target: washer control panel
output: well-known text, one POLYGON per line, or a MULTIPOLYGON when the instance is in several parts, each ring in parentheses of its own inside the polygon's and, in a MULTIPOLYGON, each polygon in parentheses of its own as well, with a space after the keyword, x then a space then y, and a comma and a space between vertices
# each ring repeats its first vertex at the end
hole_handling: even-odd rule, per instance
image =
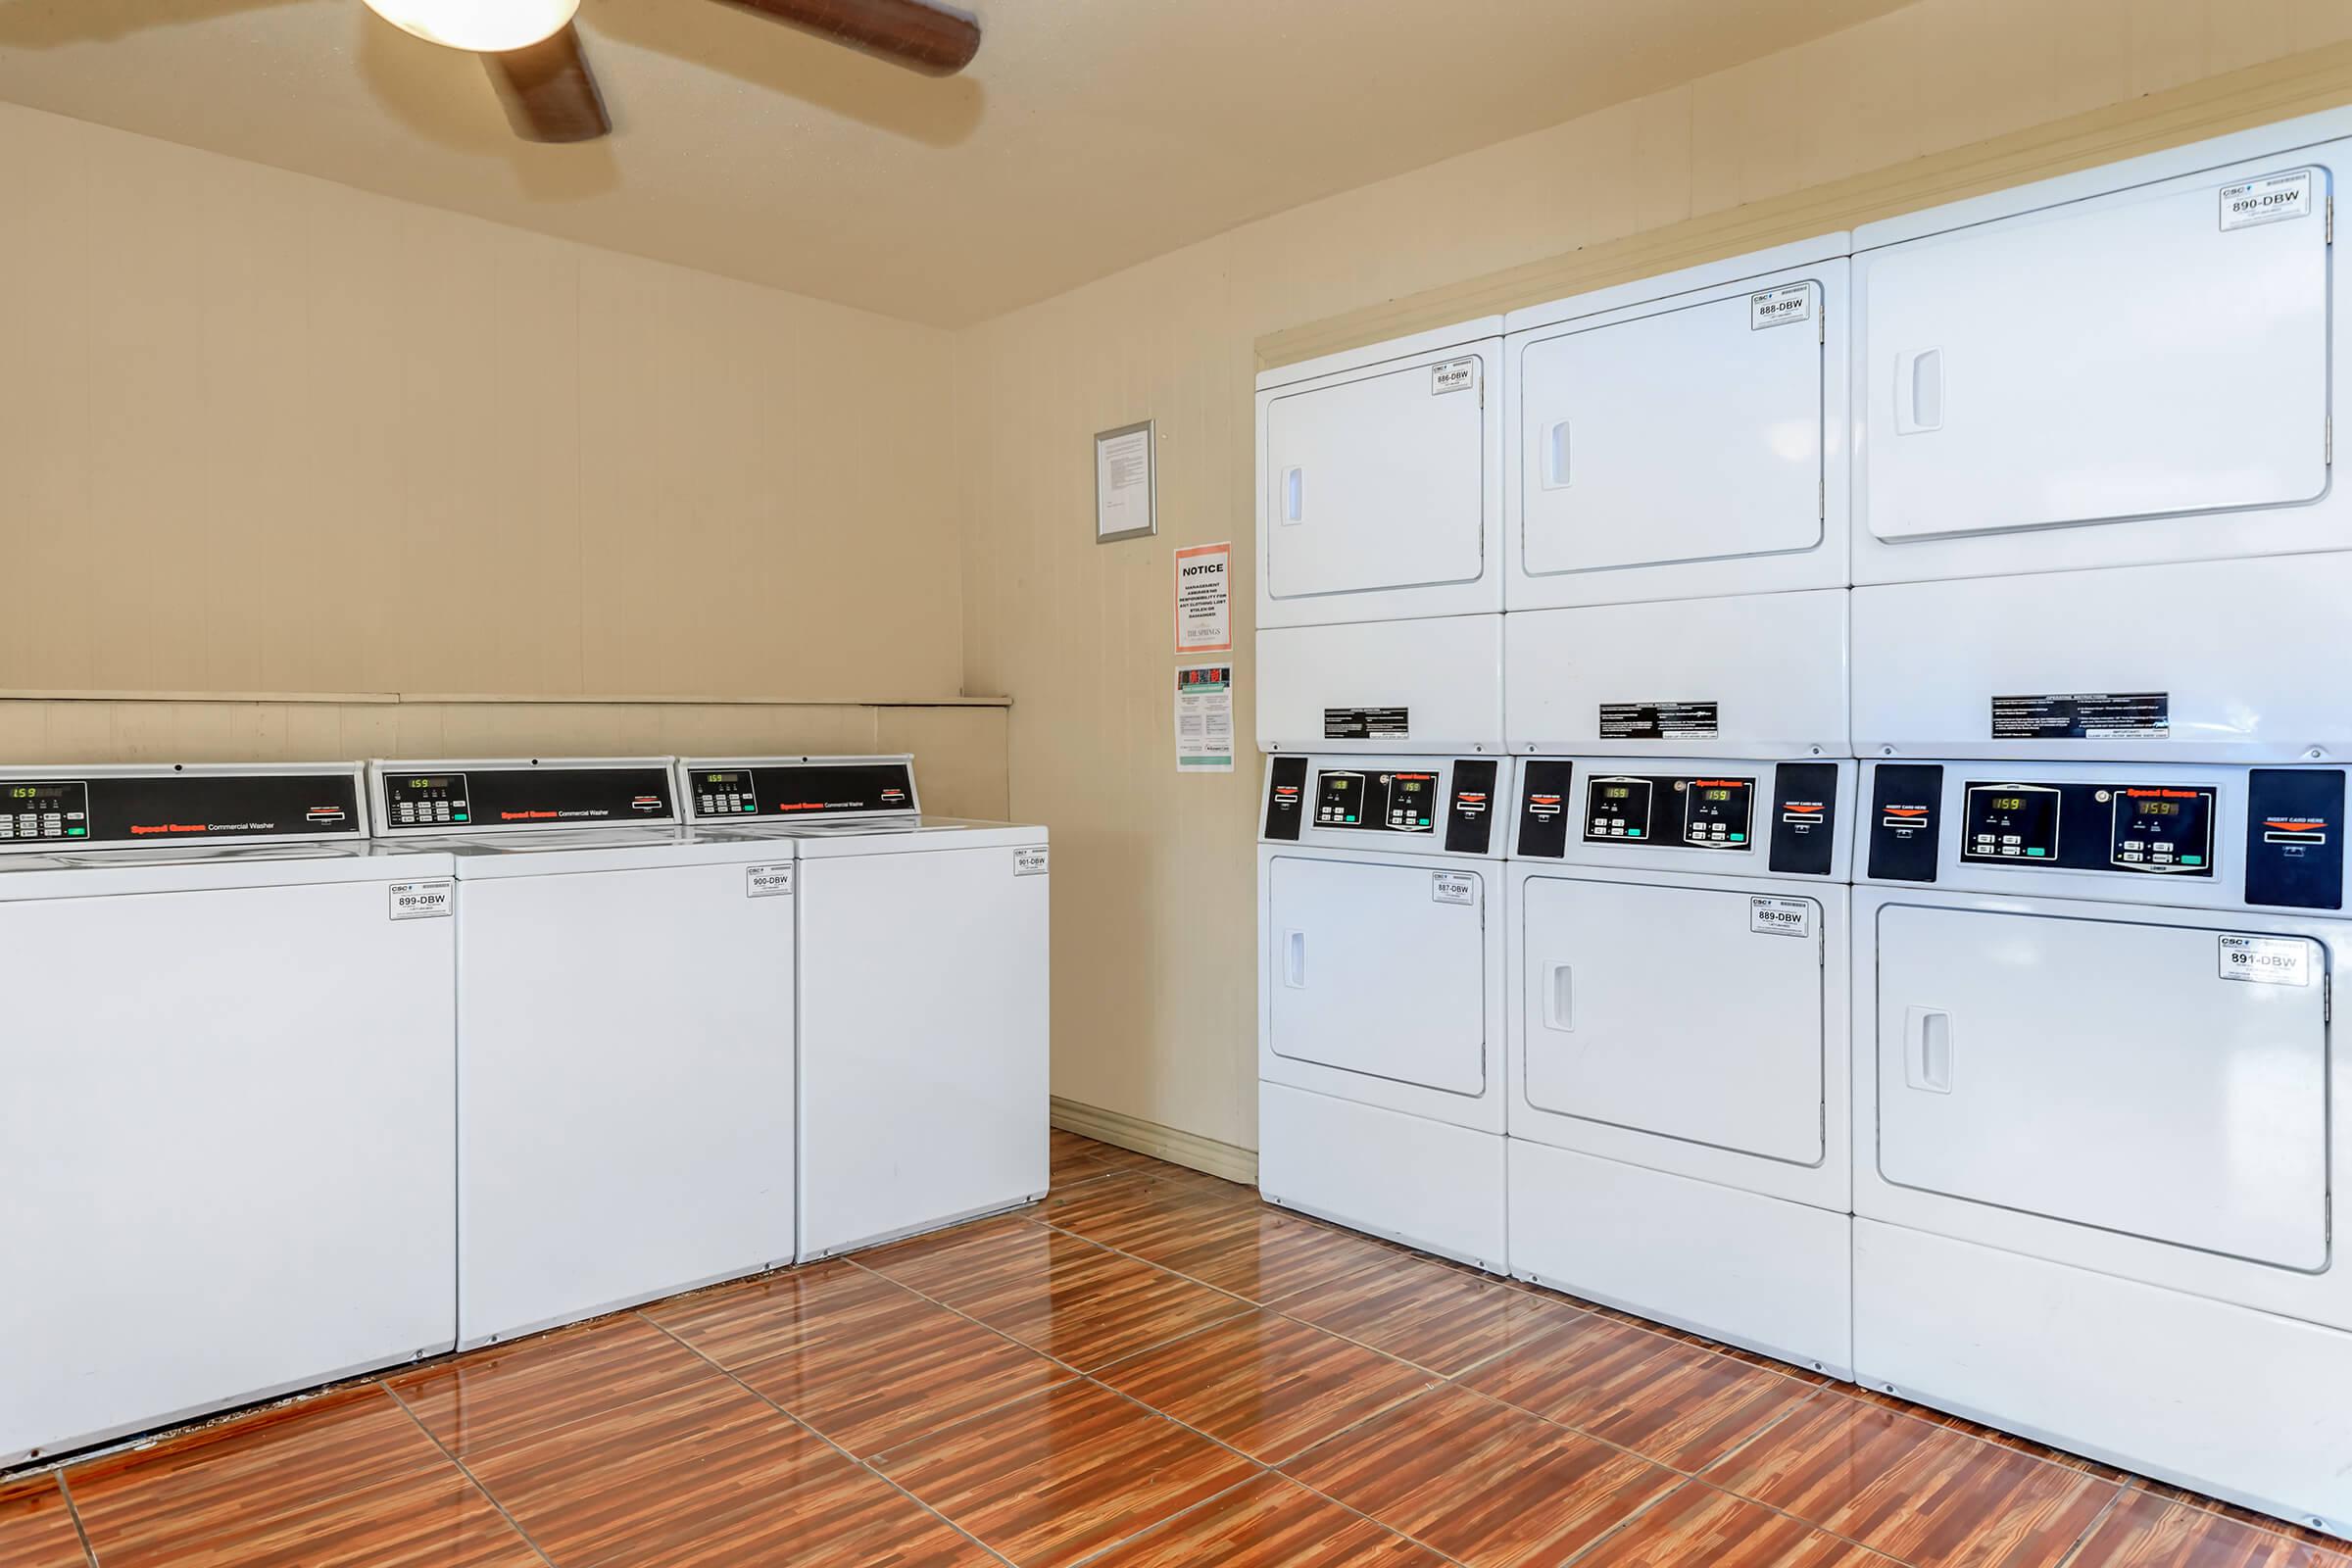
POLYGON ((919 814, 911 756, 866 758, 792 758, 686 760, 680 764, 681 795, 688 820, 697 825, 842 817, 910 817, 919 814))
POLYGON ((28 840, 65 844, 88 838, 88 785, 80 781, 10 780, 0 792, 0 839, 21 842, 28 840))
POLYGON ((1967 863, 2210 877, 2213 873, 2218 798, 2214 787, 2177 782, 1989 782, 1970 780, 1963 790, 1960 858, 1967 863))
POLYGON ((427 825, 457 827, 470 824, 469 795, 466 774, 460 772, 388 776, 385 785, 386 825, 397 827, 427 825))
POLYGON ((1752 777, 1602 775, 1587 780, 1583 835, 1586 844, 1664 844, 1684 848, 1745 852, 1751 850, 1756 780, 1752 777))
POLYGON ((197 764, 154 767, 110 766, 0 777, 0 851, 49 851, 242 841, 324 841, 365 837, 359 767, 302 766, 238 768, 197 764))
POLYGON ((670 762, 666 759, 615 760, 527 760, 469 761, 385 761, 372 764, 378 808, 377 831, 380 836, 485 835, 543 828, 625 828, 678 823, 670 762))

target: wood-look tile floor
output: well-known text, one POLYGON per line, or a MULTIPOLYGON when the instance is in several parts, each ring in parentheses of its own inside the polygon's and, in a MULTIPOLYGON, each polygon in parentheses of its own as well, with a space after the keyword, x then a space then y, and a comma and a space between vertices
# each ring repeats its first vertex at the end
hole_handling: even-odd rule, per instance
POLYGON ((2272 1521, 1554 1295, 1488 1277, 1261 1205, 1248 1190, 1057 1132, 1052 1197, 1025 1212, 702 1293, 333 1391, 0 1487, 0 1568, 764 1568, 768 1566, 1075 1568, 2352 1568, 2352 1550, 2272 1521))

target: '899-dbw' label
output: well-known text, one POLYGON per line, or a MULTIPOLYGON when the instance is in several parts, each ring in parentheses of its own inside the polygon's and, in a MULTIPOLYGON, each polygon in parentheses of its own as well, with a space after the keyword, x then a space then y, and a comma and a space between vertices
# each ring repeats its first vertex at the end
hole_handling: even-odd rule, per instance
POLYGON ((396 920, 447 917, 454 912, 454 881, 447 879, 391 884, 389 888, 390 918, 396 920))

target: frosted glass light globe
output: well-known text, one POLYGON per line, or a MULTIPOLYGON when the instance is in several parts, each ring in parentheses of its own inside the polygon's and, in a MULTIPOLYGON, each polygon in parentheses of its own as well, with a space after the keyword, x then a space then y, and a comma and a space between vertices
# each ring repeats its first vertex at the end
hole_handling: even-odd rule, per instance
POLYGON ((564 28, 575 16, 580 0, 365 0, 371 10, 402 29, 429 41, 472 52, 505 52, 541 42, 564 28))

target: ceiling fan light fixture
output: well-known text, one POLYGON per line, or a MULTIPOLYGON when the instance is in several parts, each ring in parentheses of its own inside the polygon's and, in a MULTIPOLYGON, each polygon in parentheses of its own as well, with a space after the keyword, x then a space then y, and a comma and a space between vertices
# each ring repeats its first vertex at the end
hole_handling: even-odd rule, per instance
POLYGON ((540 43, 569 24, 577 11, 580 0, 364 0, 367 5, 385 20, 413 35, 454 48, 480 53, 506 52, 540 43))

